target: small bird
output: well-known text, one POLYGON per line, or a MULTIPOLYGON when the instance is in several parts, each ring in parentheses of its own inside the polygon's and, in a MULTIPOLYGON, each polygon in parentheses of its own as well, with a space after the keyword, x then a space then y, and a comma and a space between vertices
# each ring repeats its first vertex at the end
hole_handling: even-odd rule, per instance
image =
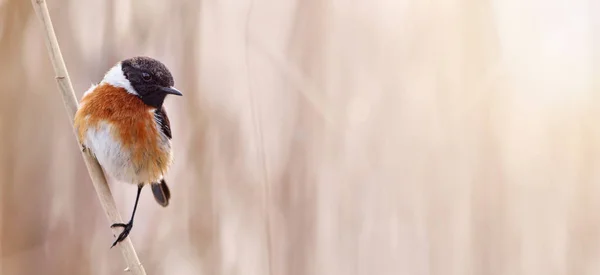
POLYGON ((137 195, 129 223, 114 223, 111 228, 122 226, 123 230, 111 247, 124 240, 131 231, 141 191, 146 184, 150 184, 153 195, 158 204, 164 207, 168 205, 171 194, 164 177, 173 162, 173 155, 171 143, 172 136, 170 122, 163 104, 167 95, 183 96, 181 92, 174 87, 174 80, 168 68, 158 60, 143 56, 138 56, 120 61, 107 72, 100 83, 94 84, 84 93, 73 122, 83 151, 96 157, 103 170, 118 181, 137 185, 137 195))

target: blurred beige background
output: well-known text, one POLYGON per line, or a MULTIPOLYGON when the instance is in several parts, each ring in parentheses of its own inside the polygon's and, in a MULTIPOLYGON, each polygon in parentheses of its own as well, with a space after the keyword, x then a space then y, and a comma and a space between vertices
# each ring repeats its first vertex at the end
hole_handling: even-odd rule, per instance
MULTIPOLYGON (((184 96, 166 99, 173 130, 176 162, 168 178, 173 196, 171 206, 163 209, 155 203, 148 189, 143 192, 131 237, 148 274, 307 275, 398 275, 402 274, 477 275, 600 274, 600 119, 599 72, 600 2, 592 0, 447 0, 443 1, 395 0, 358 1, 340 0, 220 0, 186 1, 48 0, 54 26, 78 97, 116 61, 135 55, 155 56, 170 67, 184 96)), ((0 274, 121 274, 125 265, 119 251, 108 247, 114 239, 90 181, 55 84, 40 26, 28 1, 0 0, 0 274)), ((135 186, 110 181, 122 216, 128 219, 135 197, 135 186)))

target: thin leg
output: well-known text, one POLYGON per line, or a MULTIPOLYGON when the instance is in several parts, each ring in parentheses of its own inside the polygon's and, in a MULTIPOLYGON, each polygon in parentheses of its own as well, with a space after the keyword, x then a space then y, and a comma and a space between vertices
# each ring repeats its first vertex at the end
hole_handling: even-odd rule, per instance
POLYGON ((133 224, 133 222, 137 208, 138 203, 142 188, 143 188, 143 184, 139 184, 135 202, 132 214, 130 220, 127 224, 121 223, 116 223, 111 225, 111 228, 118 227, 122 227, 124 228, 122 232, 114 242, 111 247, 111 248, 115 246, 118 243, 124 240, 129 234, 132 228, 133 224))

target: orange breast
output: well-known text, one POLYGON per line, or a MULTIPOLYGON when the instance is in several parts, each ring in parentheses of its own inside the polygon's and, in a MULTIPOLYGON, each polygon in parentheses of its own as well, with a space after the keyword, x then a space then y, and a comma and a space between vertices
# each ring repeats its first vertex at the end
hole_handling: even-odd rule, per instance
POLYGON ((159 130, 154 118, 153 108, 145 104, 136 96, 127 93, 125 89, 106 84, 96 86, 95 90, 82 98, 82 105, 75 115, 74 123, 80 141, 83 142, 87 132, 91 127, 97 128, 103 121, 112 125, 111 132, 114 139, 120 141, 122 150, 129 150, 132 164, 135 168, 136 173, 145 174, 156 179, 165 173, 169 162, 169 152, 165 152, 160 142, 159 130))

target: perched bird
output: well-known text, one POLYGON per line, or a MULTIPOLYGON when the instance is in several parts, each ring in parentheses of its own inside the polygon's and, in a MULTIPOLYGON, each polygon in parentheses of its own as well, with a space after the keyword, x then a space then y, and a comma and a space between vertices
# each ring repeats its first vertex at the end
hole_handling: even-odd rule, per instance
POLYGON ((131 231, 141 191, 146 184, 150 184, 155 199, 163 208, 169 204, 170 192, 164 178, 173 161, 171 142, 172 137, 169 119, 163 104, 167 95, 183 96, 181 92, 174 87, 174 80, 168 68, 158 60, 148 57, 138 56, 119 62, 108 71, 101 82, 93 85, 84 93, 73 122, 83 151, 95 156, 103 170, 118 181, 134 184, 138 186, 135 204, 128 224, 116 223, 110 227, 122 227, 123 231, 114 242, 111 247, 124 240, 131 231))

